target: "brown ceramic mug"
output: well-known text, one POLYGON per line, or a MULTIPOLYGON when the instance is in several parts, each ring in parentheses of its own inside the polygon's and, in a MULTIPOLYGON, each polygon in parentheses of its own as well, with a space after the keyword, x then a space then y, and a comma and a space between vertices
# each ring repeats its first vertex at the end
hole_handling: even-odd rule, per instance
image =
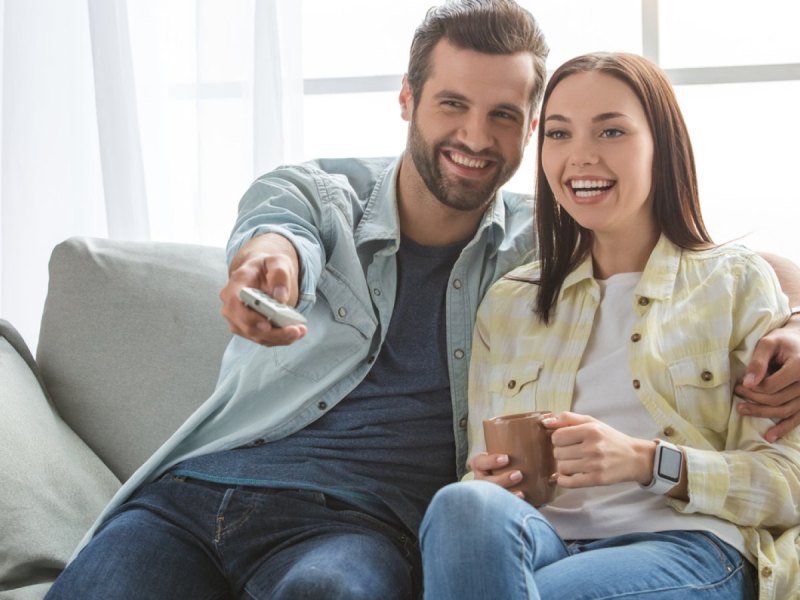
POLYGON ((510 460, 506 467, 494 470, 493 474, 501 474, 516 470, 522 473, 522 480, 516 485, 509 488, 512 492, 522 491, 526 501, 536 507, 549 503, 554 499, 556 485, 552 476, 555 472, 555 462, 551 437, 552 432, 544 427, 541 420, 552 414, 548 412, 529 412, 491 418, 483 421, 483 426, 487 452, 491 454, 507 454, 510 460))

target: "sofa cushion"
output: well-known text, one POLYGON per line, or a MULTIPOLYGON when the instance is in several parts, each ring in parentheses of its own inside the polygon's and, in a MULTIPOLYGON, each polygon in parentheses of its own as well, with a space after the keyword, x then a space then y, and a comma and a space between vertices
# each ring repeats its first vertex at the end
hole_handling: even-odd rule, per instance
POLYGON ((7 321, 0 322, 0 470, 0 598, 28 599, 40 598, 61 570, 88 528, 119 486, 119 481, 64 422, 53 408, 40 381, 33 358, 19 335, 7 321))
POLYGON ((223 248, 158 242, 134 242, 72 237, 55 248, 50 259, 50 277, 37 351, 37 360, 48 390, 61 416, 123 481, 211 394, 218 375, 221 358, 231 334, 221 314, 218 294, 227 279, 223 248))

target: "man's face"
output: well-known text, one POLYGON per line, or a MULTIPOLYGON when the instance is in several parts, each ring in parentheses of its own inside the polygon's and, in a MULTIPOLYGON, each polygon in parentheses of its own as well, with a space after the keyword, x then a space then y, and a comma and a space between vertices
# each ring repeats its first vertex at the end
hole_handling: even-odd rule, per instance
POLYGON ((508 55, 490 55, 454 47, 445 38, 433 49, 430 75, 423 85, 418 104, 414 104, 411 90, 405 81, 400 98, 404 118, 410 121, 407 149, 424 184, 441 203, 454 209, 468 211, 485 207, 519 167, 525 146, 535 125, 530 118, 530 98, 535 79, 532 57, 527 52, 508 55))

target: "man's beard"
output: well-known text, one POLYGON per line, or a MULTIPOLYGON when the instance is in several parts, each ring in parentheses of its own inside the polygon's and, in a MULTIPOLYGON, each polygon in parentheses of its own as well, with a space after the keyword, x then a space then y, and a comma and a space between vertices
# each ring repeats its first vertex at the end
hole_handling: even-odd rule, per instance
POLYGON ((444 205, 457 210, 469 211, 484 207, 493 199, 498 189, 508 181, 520 164, 521 156, 512 164, 507 163, 501 155, 488 151, 475 154, 461 144, 449 142, 441 142, 432 147, 428 145, 422 136, 415 119, 412 117, 409 133, 409 149, 416 168, 425 184, 432 194, 444 205), (445 178, 440 167, 439 158, 443 146, 455 149, 471 157, 491 159, 495 164, 495 174, 487 181, 478 181, 452 176, 445 178))

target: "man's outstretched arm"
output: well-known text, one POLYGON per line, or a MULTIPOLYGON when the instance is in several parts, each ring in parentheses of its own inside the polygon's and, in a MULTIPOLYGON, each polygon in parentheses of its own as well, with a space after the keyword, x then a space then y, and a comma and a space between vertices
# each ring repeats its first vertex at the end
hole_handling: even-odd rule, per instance
MULTIPOLYGON (((737 409, 742 415, 780 419, 766 434, 767 440, 771 442, 783 436, 800 424, 800 315, 794 315, 784 327, 774 330, 765 336, 758 344, 742 381, 736 388, 737 394, 752 402, 738 404, 737 409)), ((762 257, 770 263, 777 275, 784 293, 789 297, 790 307, 800 306, 800 267, 786 258, 762 252, 762 257)))

